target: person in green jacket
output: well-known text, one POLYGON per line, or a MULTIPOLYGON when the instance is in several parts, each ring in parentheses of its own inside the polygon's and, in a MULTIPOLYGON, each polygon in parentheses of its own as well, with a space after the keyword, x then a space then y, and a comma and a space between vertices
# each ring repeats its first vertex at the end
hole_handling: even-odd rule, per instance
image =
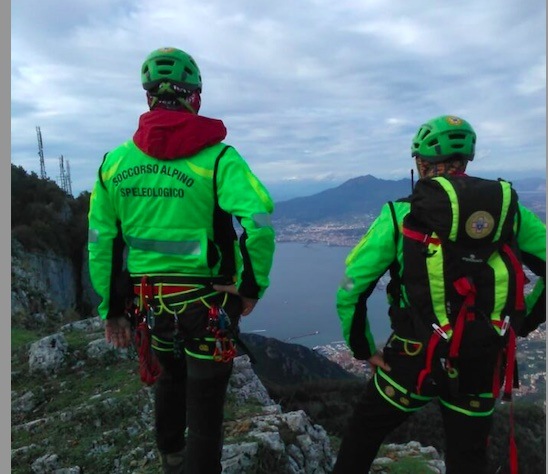
POLYGON ((150 110, 140 116, 138 127, 133 137, 104 156, 90 200, 88 254, 92 285, 100 297, 98 313, 105 321, 105 339, 116 347, 128 347, 132 338, 132 327, 127 315, 129 302, 135 303, 151 329, 153 350, 162 368, 155 385, 155 433, 164 473, 221 473, 223 411, 226 391, 236 352, 234 346, 240 316, 248 316, 268 287, 275 246, 275 235, 271 222, 273 203, 268 191, 236 150, 223 142, 227 133, 223 121, 198 115, 201 103, 202 77, 196 61, 183 50, 167 47, 155 50, 146 57, 141 69, 141 80, 150 110), (239 236, 233 225, 235 219, 242 228, 239 236))
MULTIPOLYGON (((463 206, 486 208, 496 206, 496 200, 476 201, 470 197, 473 182, 501 189, 503 208, 512 202, 509 183, 483 180, 469 176, 464 172, 475 151, 476 133, 468 122, 456 116, 440 116, 421 125, 413 140, 411 149, 420 178, 411 196, 384 205, 364 236, 347 257, 345 275, 336 295, 337 309, 344 338, 356 359, 367 361, 374 373, 356 405, 340 447, 334 469, 335 474, 367 473, 385 437, 409 417, 432 400, 438 399, 446 436, 445 462, 448 474, 487 473, 487 445, 499 384, 501 357, 512 358, 512 352, 504 347, 515 346, 515 335, 524 337, 545 321, 546 227, 539 217, 515 200, 516 217, 508 221, 523 263, 538 277, 533 290, 524 297, 523 269, 516 259, 516 279, 509 278, 507 268, 489 259, 482 267, 488 276, 484 280, 469 278, 462 260, 452 268, 447 268, 452 242, 440 244, 440 237, 410 230, 413 220, 408 217, 413 206, 424 205, 427 195, 417 195, 419 186, 440 185, 448 192, 449 199, 435 201, 437 208, 449 208, 448 221, 455 226, 463 206), (388 270, 390 275, 387 292, 392 333, 380 350, 370 329, 366 302, 379 280, 388 270), (474 291, 463 291, 453 300, 446 299, 455 289, 444 281, 445 272, 459 272, 466 277, 454 281, 458 292, 462 283, 497 285, 492 292, 478 293, 476 303, 462 304, 461 294, 476 298, 474 291), (423 324, 424 314, 435 304, 436 315, 456 315, 463 325, 423 324), (515 303, 515 314, 525 316, 515 333, 505 325, 505 305, 509 302, 515 303), (483 346, 467 343, 475 337, 484 336, 490 341, 483 346), (406 256, 413 248, 419 248, 414 265, 406 256), (415 294, 423 294, 422 307, 411 303, 415 294), (460 347, 453 342, 460 339, 460 347), (442 347, 449 352, 438 352, 442 347), (431 278, 422 278, 428 272, 431 278)), ((479 210, 466 221, 465 231, 473 240, 493 230, 491 214, 479 210)), ((469 262, 481 261, 481 255, 474 250, 463 255, 469 262)), ((507 371, 506 383, 511 391, 512 378, 507 371)), ((514 368, 509 358, 505 370, 514 368)), ((464 235, 455 233, 457 243, 464 235)))

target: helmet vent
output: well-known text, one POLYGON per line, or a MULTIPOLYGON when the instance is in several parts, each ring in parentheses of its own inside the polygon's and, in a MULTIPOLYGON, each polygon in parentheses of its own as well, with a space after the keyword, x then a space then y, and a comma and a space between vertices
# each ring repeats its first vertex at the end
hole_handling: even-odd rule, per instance
POLYGON ((465 135, 464 134, 456 133, 451 133, 453 134, 449 134, 449 138, 453 140, 453 139, 457 140, 461 140, 465 139, 465 135))
POLYGON ((158 59, 155 63, 159 66, 172 66, 174 65, 174 61, 169 59, 158 59))

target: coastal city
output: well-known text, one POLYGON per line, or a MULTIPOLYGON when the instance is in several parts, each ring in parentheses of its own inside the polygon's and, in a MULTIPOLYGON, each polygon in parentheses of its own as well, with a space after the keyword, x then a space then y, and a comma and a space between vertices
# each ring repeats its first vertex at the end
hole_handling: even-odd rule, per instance
POLYGON ((350 247, 356 245, 367 229, 373 220, 373 216, 364 216, 363 219, 349 222, 331 222, 304 224, 294 223, 276 226, 276 238, 277 242, 295 242, 309 244, 316 243, 331 246, 346 246, 350 247))

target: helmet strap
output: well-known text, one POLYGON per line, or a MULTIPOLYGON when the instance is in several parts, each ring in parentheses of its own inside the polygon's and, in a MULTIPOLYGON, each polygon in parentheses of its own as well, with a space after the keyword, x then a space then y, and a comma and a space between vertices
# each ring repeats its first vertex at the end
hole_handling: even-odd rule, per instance
POLYGON ((185 107, 195 114, 198 114, 199 111, 201 106, 201 91, 202 90, 199 89, 195 90, 184 99, 185 103, 185 107))
POLYGON ((177 100, 184 108, 193 114, 196 114, 196 112, 190 104, 184 99, 179 97, 177 100))
POLYGON ((158 98, 154 96, 150 95, 147 91, 146 95, 147 99, 147 103, 150 110, 151 110, 156 106, 158 102, 158 98))

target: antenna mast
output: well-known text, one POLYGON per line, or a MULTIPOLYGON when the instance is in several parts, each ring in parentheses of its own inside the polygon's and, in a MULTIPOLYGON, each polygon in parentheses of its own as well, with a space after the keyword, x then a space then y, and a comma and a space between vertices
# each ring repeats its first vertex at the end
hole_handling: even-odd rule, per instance
POLYGON ((43 145, 41 131, 39 126, 36 126, 37 135, 38 143, 38 154, 40 158, 40 175, 41 179, 46 179, 47 175, 46 174, 45 166, 43 149, 43 145))
POLYGON ((70 169, 68 159, 67 162, 67 168, 65 171, 64 162, 64 158, 62 154, 59 159, 60 172, 59 183, 62 190, 68 194, 72 196, 70 177, 70 169))
POLYGON ((66 184, 67 188, 66 190, 69 195, 72 196, 71 179, 70 173, 70 169, 69 160, 67 160, 66 163, 66 184))
MULTIPOLYGON (((59 179, 59 185, 68 195, 72 196, 71 180, 70 173, 70 168, 68 160, 66 162, 66 170, 65 170, 63 154, 59 159, 60 174, 59 179)), ((37 137, 38 143, 38 154, 40 158, 40 176, 42 180, 47 178, 45 167, 42 136, 41 131, 39 126, 36 126, 37 137)))

